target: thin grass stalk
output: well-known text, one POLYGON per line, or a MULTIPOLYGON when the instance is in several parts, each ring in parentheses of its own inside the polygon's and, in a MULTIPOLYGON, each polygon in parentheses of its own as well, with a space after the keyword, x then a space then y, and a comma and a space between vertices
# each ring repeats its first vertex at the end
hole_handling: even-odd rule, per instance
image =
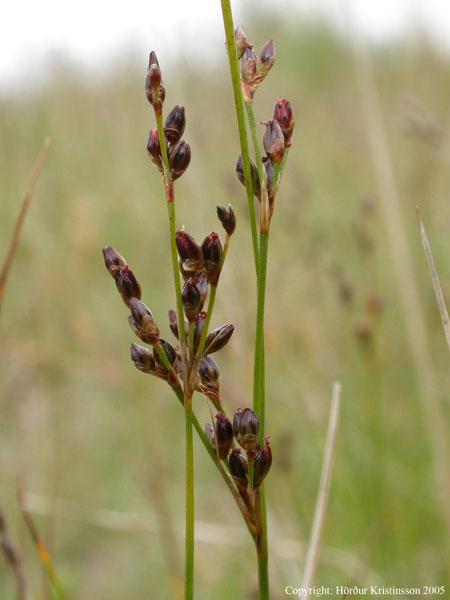
POLYGON ((50 138, 46 137, 43 142, 35 161, 22 202, 21 208, 15 225, 11 241, 9 245, 8 250, 0 271, 0 312, 7 280, 17 249, 22 229, 32 201, 34 192, 43 168, 45 160, 50 144, 50 138))
MULTIPOLYGON (((314 576, 319 554, 321 535, 325 519, 329 493, 334 458, 334 454, 338 428, 341 403, 341 383, 335 382, 333 386, 330 413, 321 474, 319 489, 316 504, 312 527, 305 565, 302 586, 303 590, 308 590, 313 584, 314 576)), ((307 592, 305 598, 310 597, 307 592)))
MULTIPOLYGON (((259 438, 261 447, 264 445, 265 425, 265 305, 269 239, 270 215, 265 173, 254 112, 253 101, 246 101, 246 109, 261 189, 261 210, 259 262, 257 281, 257 306, 253 390, 253 407, 260 420, 259 438)), ((258 574, 260 599, 264 600, 269 597, 268 552, 268 542, 267 519, 264 485, 255 492, 255 508, 257 516, 258 530, 258 536, 256 545, 258 564, 258 574)))
POLYGON ((162 112, 155 111, 159 139, 160 143, 163 165, 169 223, 170 241, 172 265, 177 308, 179 335, 182 356, 184 379, 184 395, 183 402, 185 410, 185 451, 186 485, 185 559, 185 600, 193 600, 194 592, 194 567, 195 533, 194 477, 192 393, 190 387, 188 368, 187 343, 181 292, 181 286, 178 265, 178 257, 176 245, 176 234, 174 188, 170 173, 170 169, 165 137, 162 112))
POLYGON ((19 491, 19 502, 22 515, 38 554, 41 563, 46 572, 55 596, 56 600, 66 600, 66 596, 57 571, 50 554, 45 544, 42 539, 31 515, 25 506, 23 499, 23 494, 19 491))
POLYGON ((15 546, 9 534, 6 518, 0 506, 0 548, 4 555, 7 562, 10 566, 14 575, 16 582, 16 600, 26 600, 28 587, 23 565, 22 559, 15 546))
POLYGON ((226 38, 226 43, 228 55, 234 98, 239 134, 241 151, 243 162, 243 167, 246 184, 246 191, 251 230, 253 251, 256 273, 258 273, 259 261, 258 235, 253 190, 250 162, 249 145, 245 118, 244 105, 239 69, 238 57, 235 38, 233 18, 231 4, 230 0, 221 0, 221 4, 223 20, 226 38))
POLYGON ((421 219, 418 207, 416 210, 420 231, 421 239, 429 269, 432 281, 436 299, 440 314, 443 328, 449 350, 450 350, 450 321, 441 285, 433 256, 431 247, 425 228, 421 219))

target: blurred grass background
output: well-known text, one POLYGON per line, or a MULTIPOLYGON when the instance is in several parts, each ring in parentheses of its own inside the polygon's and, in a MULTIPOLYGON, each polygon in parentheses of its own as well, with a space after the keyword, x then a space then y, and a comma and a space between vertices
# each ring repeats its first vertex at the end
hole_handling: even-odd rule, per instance
MULTIPOLYGON (((51 135, 52 144, 25 229, 0 316, 0 502, 7 510, 10 526, 22 550, 33 586, 45 595, 37 559, 18 515, 15 488, 18 476, 23 476, 35 510, 48 513, 35 518, 51 549, 71 599, 174 598, 178 571, 183 559, 183 459, 184 427, 181 409, 165 384, 138 373, 129 360, 129 343, 134 340, 125 318, 127 313, 102 263, 101 246, 111 244, 124 254, 143 286, 143 295, 168 339, 167 310, 174 306, 164 203, 160 179, 146 156, 145 144, 153 119, 143 91, 146 57, 130 56, 114 69, 92 79, 64 60, 54 66, 51 78, 38 88, 0 96, 0 258, 5 253, 31 166, 44 135, 51 135)), ((431 456, 390 255, 378 209, 377 191, 350 48, 325 22, 300 22, 253 16, 246 32, 256 44, 272 36, 277 44, 278 63, 257 96, 257 117, 270 118, 275 100, 284 95, 294 103, 298 118, 297 132, 275 214, 271 236, 267 321, 268 417, 275 461, 268 484, 274 598, 283 597, 284 586, 299 584, 318 485, 332 381, 337 377, 343 383, 343 411, 320 567, 315 581, 321 584, 450 585, 446 534, 432 474, 431 456)), ((238 212, 238 227, 223 274, 214 323, 234 322, 236 333, 219 357, 227 409, 251 404, 252 362, 255 304, 251 246, 244 193, 233 172, 239 144, 224 52, 220 64, 191 64, 188 54, 165 68, 164 49, 158 49, 167 90, 166 109, 177 103, 187 106, 187 138, 193 150, 192 165, 177 185, 177 220, 199 239, 217 229, 215 205, 231 202, 238 212)), ((429 333, 439 398, 448 419, 449 358, 417 230, 414 207, 421 206, 445 292, 450 298, 449 221, 449 161, 450 57, 419 36, 370 49, 429 333)), ((256 582, 254 552, 233 503, 201 447, 196 444, 197 516, 201 523, 196 557, 197 599, 251 598, 256 582)), ((13 597, 12 576, 0 559, 0 598, 13 597)), ((201 397, 194 404, 203 422, 210 416, 201 397)))

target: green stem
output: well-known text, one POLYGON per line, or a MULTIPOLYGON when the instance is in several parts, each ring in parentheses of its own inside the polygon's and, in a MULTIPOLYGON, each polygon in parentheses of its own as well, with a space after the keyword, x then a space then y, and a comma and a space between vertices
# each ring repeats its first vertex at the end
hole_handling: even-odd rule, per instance
POLYGON ((186 438, 186 505, 185 538, 185 600, 193 600, 194 594, 194 539, 195 517, 194 494, 194 467, 193 444, 193 424, 192 395, 185 397, 185 416, 186 438))
POLYGON ((193 429, 192 396, 189 383, 186 331, 185 329, 181 290, 176 243, 176 234, 174 190, 170 169, 163 123, 162 113, 155 113, 163 165, 163 175, 165 187, 169 221, 171 256, 177 308, 179 335, 182 356, 184 379, 183 402, 185 410, 186 466, 186 517, 185 540, 185 600, 193 600, 194 580, 194 548, 195 518, 194 495, 193 429))
POLYGON ((257 227, 254 200, 251 172, 249 148, 244 109, 244 103, 241 85, 239 69, 239 63, 235 39, 233 19, 230 0, 221 0, 222 13, 225 32, 227 49, 232 83, 239 134, 245 181, 246 183, 246 193, 250 220, 254 259, 256 272, 258 272, 259 256, 257 227))
POLYGON ((268 552, 267 529, 267 521, 264 490, 259 487, 255 494, 255 506, 258 522, 257 526, 258 532, 256 543, 256 547, 258 564, 259 596, 259 600, 269 600, 270 596, 268 569, 268 552))
POLYGON ((264 328, 265 306, 266 282, 269 234, 265 233, 260 235, 260 271, 257 284, 257 307, 256 328, 255 351, 254 376, 253 392, 254 402, 254 409, 260 420, 260 443, 262 444, 264 440, 265 426, 265 344, 264 328))

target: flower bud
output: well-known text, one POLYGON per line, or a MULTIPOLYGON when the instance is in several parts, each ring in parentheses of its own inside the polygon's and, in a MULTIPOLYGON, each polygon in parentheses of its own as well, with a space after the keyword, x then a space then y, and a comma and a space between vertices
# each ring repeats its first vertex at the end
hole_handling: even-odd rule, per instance
POLYGON ((216 413, 215 433, 215 437, 219 458, 222 460, 226 460, 232 444, 233 440, 233 429, 230 421, 223 412, 216 413))
POLYGON ((106 267, 112 276, 115 277, 117 272, 122 268, 127 266, 125 259, 111 246, 105 246, 103 249, 104 262, 106 267))
POLYGON ((154 320, 152 313, 144 303, 136 298, 132 298, 129 304, 131 311, 131 316, 134 323, 130 320, 130 325, 141 340, 149 344, 153 345, 159 342, 159 330, 154 320))
POLYGON ((150 350, 142 346, 132 343, 130 348, 131 354, 131 358, 137 368, 141 371, 148 374, 155 372, 155 361, 150 350))
POLYGON ((248 484, 248 467, 247 462, 241 454, 241 449, 237 448, 232 450, 229 459, 229 464, 230 472, 239 489, 241 492, 246 491, 248 484))
POLYGON ((217 206, 217 215, 225 230, 228 235, 232 235, 234 233, 236 225, 236 218, 234 210, 230 203, 227 208, 222 206, 217 206))
POLYGON ((162 106, 165 96, 165 89, 162 83, 162 76, 158 61, 155 52, 151 51, 149 59, 149 65, 145 85, 147 99, 154 109, 156 114, 161 114, 162 110, 162 106))
MULTIPOLYGON (((164 339, 159 339, 160 342, 168 359, 170 364, 172 365, 175 363, 177 356, 176 352, 172 345, 164 339)), ((156 362, 157 363, 162 366, 165 366, 162 361, 160 357, 156 347, 153 347, 153 356, 156 362)))
POLYGON ((209 283, 214 286, 217 286, 222 265, 222 246, 218 233, 213 232, 206 236, 202 244, 202 250, 204 262, 204 266, 209 283))
POLYGON ((114 276, 117 288, 127 306, 129 306, 131 298, 141 299, 141 289, 139 284, 133 273, 128 266, 119 268, 116 272, 114 276))
POLYGON ((206 299, 208 283, 206 277, 201 276, 196 278, 191 278, 186 281, 183 287, 182 294, 182 301, 185 314, 189 322, 195 322, 203 306, 206 299))
POLYGON ((262 123, 267 127, 263 138, 264 149, 271 160, 274 164, 280 163, 283 158, 285 150, 285 145, 283 133, 279 124, 276 120, 272 120, 262 123))
POLYGON ((169 156, 169 164, 170 162, 172 180, 175 180, 179 177, 185 172, 189 165, 191 158, 191 152, 190 148, 189 143, 181 139, 171 150, 169 156))
POLYGON ((279 124, 284 137, 286 149, 290 147, 292 143, 292 139, 296 120, 294 111, 292 105, 288 100, 283 98, 276 103, 274 110, 273 119, 277 121, 279 124))
POLYGON ((270 158, 266 155, 263 159, 263 162, 266 174, 267 182, 267 189, 269 193, 269 199, 270 197, 270 193, 272 190, 274 171, 274 165, 270 158))
MULTIPOLYGON (((257 168, 254 162, 250 159, 250 165, 252 181, 253 194, 259 199, 261 195, 259 178, 257 168)), ((242 155, 240 153, 236 164, 236 173, 239 180, 245 188, 246 186, 244 171, 242 155)))
POLYGON ((185 110, 183 106, 176 105, 171 111, 166 118, 164 126, 164 129, 167 140, 169 143, 174 144, 178 142, 181 138, 184 132, 185 128, 185 110))
POLYGON ((150 131, 149 136, 147 143, 147 151, 153 164, 163 173, 163 166, 161 156, 161 147, 158 132, 159 131, 155 128, 150 131))
POLYGON ((226 345, 234 331, 234 326, 231 324, 227 324, 219 327, 215 329, 209 333, 206 339, 204 354, 205 355, 213 353, 221 349, 226 345))
POLYGON ((253 85, 257 75, 257 57, 256 53, 251 45, 245 48, 243 52, 241 66, 241 76, 243 81, 251 86, 253 85))
POLYGON ((252 48, 252 46, 248 40, 242 26, 239 25, 235 30, 235 38, 237 51, 238 59, 242 58, 242 56, 246 48, 252 48))
POLYGON ((272 455, 269 438, 267 437, 265 440, 265 446, 257 452, 254 461, 254 479, 253 484, 255 488, 261 485, 262 482, 267 475, 271 467, 272 463, 272 455))
POLYGON ((236 411, 233 421, 233 428, 238 442, 248 453, 253 453, 257 450, 259 426, 259 418, 253 410, 249 408, 246 408, 240 412, 236 411))
POLYGON ((218 365, 211 356, 204 356, 201 360, 199 364, 199 373, 201 381, 204 385, 215 390, 219 389, 220 385, 220 369, 218 365))
POLYGON ((194 334, 194 349, 197 350, 204 328, 207 315, 206 311, 201 311, 203 312, 200 312, 197 319, 195 323, 194 334))
POLYGON ((193 237, 188 234, 183 230, 176 231, 176 243, 181 265, 180 264, 180 269, 184 278, 188 278, 197 272, 202 270, 203 266, 203 254, 202 250, 193 237))
POLYGON ((258 76, 259 74, 263 80, 267 76, 270 70, 275 62, 275 48, 273 40, 269 40, 261 47, 258 61, 257 66, 258 76))

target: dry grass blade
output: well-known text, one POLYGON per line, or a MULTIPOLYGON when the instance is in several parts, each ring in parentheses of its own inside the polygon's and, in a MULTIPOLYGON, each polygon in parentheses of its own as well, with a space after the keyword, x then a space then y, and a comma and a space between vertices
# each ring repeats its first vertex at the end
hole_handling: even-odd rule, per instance
POLYGON ((310 539, 306 559, 302 587, 305 591, 309 588, 313 582, 316 567, 318 560, 321 535, 325 519, 333 464, 334 453, 338 427, 341 402, 341 384, 336 381, 333 385, 330 413, 328 428, 321 474, 320 484, 316 504, 310 539))
POLYGON ((65 594, 60 581, 49 552, 40 535, 31 515, 26 507, 25 498, 20 488, 18 494, 21 512, 26 525, 37 550, 38 556, 47 574, 50 583, 58 600, 65 600, 65 594))
POLYGON ((33 196, 35 189, 44 165, 45 160, 50 144, 50 138, 46 137, 37 156, 36 160, 31 173, 27 188, 24 195, 20 212, 17 219, 10 244, 5 258, 0 271, 0 310, 7 279, 17 250, 20 236, 33 196))
POLYGON ((449 349, 450 351, 450 322, 448 313, 440 282, 433 256, 431 246, 424 226, 420 216, 420 212, 418 208, 416 208, 418 222, 419 224, 421 239, 431 276, 437 303, 441 317, 443 327, 449 349))
POLYGON ((0 546, 3 553, 14 574, 16 581, 16 596, 17 600, 26 600, 27 596, 27 584, 23 566, 22 560, 10 537, 8 530, 5 515, 0 507, 0 546))

